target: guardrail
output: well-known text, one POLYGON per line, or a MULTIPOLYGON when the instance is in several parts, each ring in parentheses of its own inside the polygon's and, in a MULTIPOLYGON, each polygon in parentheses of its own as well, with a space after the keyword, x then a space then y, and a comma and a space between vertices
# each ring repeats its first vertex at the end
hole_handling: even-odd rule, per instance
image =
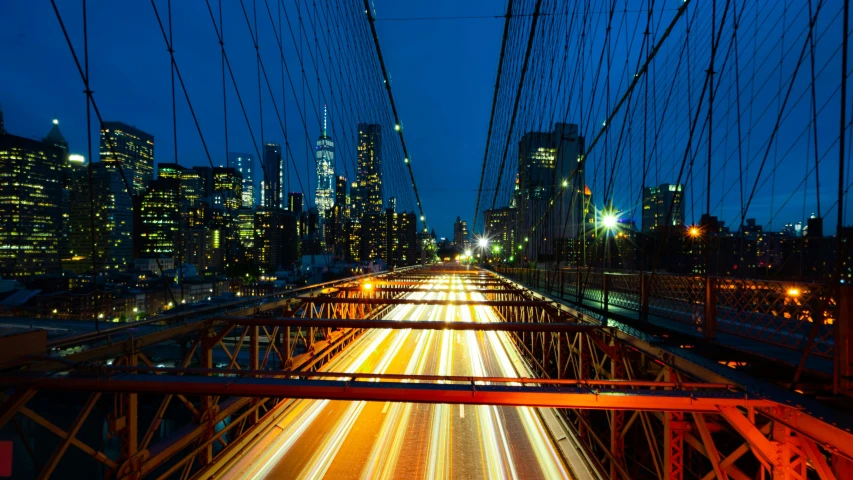
POLYGON ((842 286, 840 299, 827 285, 776 281, 643 273, 614 273, 590 269, 541 270, 497 267, 496 272, 549 294, 569 300, 577 305, 602 312, 648 321, 652 317, 689 326, 708 339, 721 332, 799 351, 808 350, 810 354, 833 359, 836 342, 846 349, 853 297, 853 287, 842 286), (845 325, 836 329, 838 319, 845 325))

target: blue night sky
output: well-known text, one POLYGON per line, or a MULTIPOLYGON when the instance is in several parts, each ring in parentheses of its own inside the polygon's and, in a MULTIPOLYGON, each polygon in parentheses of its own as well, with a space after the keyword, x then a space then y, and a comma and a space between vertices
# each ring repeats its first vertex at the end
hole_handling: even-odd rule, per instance
MULTIPOLYGON (((458 215, 471 224, 482 162, 503 27, 504 0, 374 1, 376 23, 428 224, 440 236, 452 236, 452 223, 458 215), (413 17, 487 17, 412 21, 413 17)), ((0 3, 0 99, 8 132, 37 139, 45 136, 55 116, 73 152, 87 155, 84 88, 49 2, 8 1, 0 3)), ((169 57, 149 1, 89 0, 91 88, 105 120, 120 120, 155 135, 155 163, 175 161, 171 110, 169 57)), ((758 123, 745 159, 748 190, 754 181, 784 85, 777 72, 792 73, 802 46, 808 18, 803 1, 786 0, 790 13, 779 2, 760 10, 747 2, 744 42, 757 38, 754 55, 740 60, 744 78, 755 77, 741 96, 757 99, 748 119, 758 123)), ((814 180, 801 181, 815 157, 811 153, 807 58, 797 80, 767 168, 763 171, 748 216, 777 230, 783 223, 801 221, 816 209, 814 180)), ((187 85, 213 164, 225 164, 220 53, 212 23, 203 0, 173 1, 174 39, 177 63, 187 85)), ((837 183, 838 96, 840 0, 827 0, 817 26, 818 104, 829 106, 819 114, 822 198, 826 233, 834 232, 837 183)), ((251 39, 238 2, 224 1, 226 47, 257 140, 253 143, 233 91, 229 91, 229 151, 252 153, 260 142, 257 72, 251 39)), ((661 125, 662 144, 653 160, 663 162, 652 180, 673 183, 684 151, 690 102, 696 101, 706 67, 700 53, 689 68, 696 79, 689 99, 681 77, 671 85, 666 75, 678 56, 684 29, 683 21, 660 53, 653 73, 661 92, 675 92, 667 123, 661 125)), ((728 75, 721 86, 715 118, 716 160, 711 200, 713 213, 735 226, 739 215, 738 189, 728 188, 739 175, 732 127, 737 116, 732 114, 734 77, 728 75)), ((579 123, 588 142, 600 129, 608 107, 618 99, 633 74, 625 52, 629 28, 618 21, 616 32, 624 35, 614 50, 613 92, 609 103, 603 100, 601 87, 580 102, 569 102, 565 120, 579 123)), ((313 190, 314 175, 308 151, 321 130, 321 108, 307 113, 304 129, 288 86, 285 101, 287 132, 304 190, 313 190)), ((614 197, 616 206, 637 217, 640 123, 634 120, 630 148, 634 155, 621 154, 614 197)), ((182 92, 178 89, 178 162, 186 166, 209 164, 182 92)), ((331 132, 337 144, 338 174, 346 164, 353 179, 355 121, 375 121, 367 117, 349 122, 349 112, 330 110, 331 123, 349 129, 345 136, 331 132)), ((696 155, 694 176, 684 181, 694 187, 688 195, 687 222, 696 221, 704 208, 703 189, 705 155, 696 155)), ((602 141, 589 158, 587 180, 596 202, 601 199, 607 162, 602 141)), ((77 52, 82 52, 82 19, 79 0, 57 1, 77 52)), ((261 12, 261 52, 276 88, 280 52, 261 12)), ((599 46, 593 47, 581 67, 566 59, 568 75, 588 77, 587 91, 598 72, 599 46)), ((264 103, 263 140, 284 143, 281 127, 266 99, 264 103)), ((595 11, 588 29, 593 46, 604 38, 606 12, 595 11)), ((299 82, 297 57, 290 38, 285 34, 285 56, 299 82)), ((528 115, 513 134, 549 127, 528 115)), ((682 0, 666 1, 656 6, 670 18, 682 0)), ((710 14, 701 11, 694 29, 703 38, 710 14)), ((611 124, 610 146, 617 146, 620 125, 611 124)), ((639 8, 625 13, 629 23, 641 17, 639 8)), ((93 152, 97 159, 97 126, 93 117, 93 152)), ((395 178, 399 185, 408 183, 398 165, 395 178)), ((156 1, 161 14, 165 16, 166 0, 156 1)), ((703 153, 707 147, 699 140, 694 148, 703 153)), ((300 189, 291 175, 289 190, 300 189)), ((404 209, 413 209, 411 202, 400 201, 404 209)), ((569 50, 577 39, 569 36, 569 50)))
MULTIPOLYGON (((470 221, 474 209, 476 182, 479 178, 503 22, 501 18, 428 21, 381 21, 385 18, 436 16, 502 15, 504 4, 487 0, 470 1, 400 2, 380 0, 376 2, 377 27, 406 136, 426 214, 438 236, 452 236, 452 223, 457 215, 470 221)), ((0 103, 4 112, 7 132, 40 139, 50 130, 52 118, 56 117, 73 153, 86 154, 85 98, 81 81, 49 2, 3 2, 0 12, 0 64, 4 65, 4 74, 0 76, 0 103)), ((94 0, 89 2, 90 64, 94 94, 105 120, 121 120, 155 135, 155 163, 173 161, 169 60, 150 2, 117 2, 94 0)), ((173 2, 176 60, 187 84, 214 163, 223 163, 220 56, 212 25, 203 0, 173 2)), ((245 83, 248 116, 257 119, 256 72, 250 37, 244 23, 226 24, 225 36, 230 59, 241 87, 245 83)), ((178 160, 187 166, 208 164, 186 104, 178 90, 178 160)), ((254 149, 235 100, 229 104, 230 150, 253 153, 254 149)), ((82 18, 78 1, 58 1, 58 5, 78 51, 82 51, 82 18)), ((290 107, 288 128, 298 165, 305 168, 297 149, 304 148, 304 132, 295 109, 290 107)), ((276 119, 265 119, 266 141, 281 141, 281 131, 276 119)), ((309 114, 309 132, 312 142, 321 131, 309 114)), ((236 1, 224 14, 243 21, 236 1)), ((98 138, 93 115, 93 153, 97 158, 98 138)), ((344 155, 342 142, 338 140, 338 156, 344 155)), ((277 55, 268 61, 278 69, 277 55)), ((166 2, 157 2, 163 16, 166 2)), ((269 38, 270 49, 276 40, 269 38)))

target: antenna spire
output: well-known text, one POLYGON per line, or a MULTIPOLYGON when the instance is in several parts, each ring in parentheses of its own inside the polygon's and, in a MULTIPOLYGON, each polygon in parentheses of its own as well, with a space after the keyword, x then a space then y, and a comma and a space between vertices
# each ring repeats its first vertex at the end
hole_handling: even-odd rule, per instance
POLYGON ((325 103, 324 106, 324 111, 323 130, 323 136, 327 138, 327 107, 325 103))

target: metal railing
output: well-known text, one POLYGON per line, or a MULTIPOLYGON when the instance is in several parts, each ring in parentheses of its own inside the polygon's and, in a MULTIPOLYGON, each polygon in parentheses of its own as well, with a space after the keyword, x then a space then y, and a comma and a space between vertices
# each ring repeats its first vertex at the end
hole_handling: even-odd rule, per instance
MULTIPOLYGON (((707 338, 713 338, 718 333, 725 333, 801 352, 808 347, 810 354, 832 359, 837 335, 835 325, 839 310, 838 300, 826 285, 820 284, 777 281, 644 273, 614 273, 591 269, 542 270, 498 267, 497 272, 537 290, 562 298, 589 309, 644 321, 665 321, 675 322, 707 338), (814 338, 809 342, 814 328, 814 338)), ((853 299, 853 288, 845 286, 841 290, 844 299, 853 299)))

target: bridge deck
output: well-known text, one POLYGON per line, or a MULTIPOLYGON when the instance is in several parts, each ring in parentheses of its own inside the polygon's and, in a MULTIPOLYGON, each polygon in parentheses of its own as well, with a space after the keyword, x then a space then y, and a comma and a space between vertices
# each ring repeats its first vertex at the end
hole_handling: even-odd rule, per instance
MULTIPOLYGON (((584 465, 566 465, 537 408, 484 406, 314 400, 295 400, 278 422, 236 462, 218 473, 218 477, 269 478, 324 477, 330 478, 369 477, 429 478, 452 476, 462 478, 490 478, 510 476, 525 478, 586 478, 584 465)), ((529 376, 504 332, 409 330, 371 330, 324 369, 331 371, 420 374, 529 376)), ((445 291, 416 292, 406 295, 411 300, 425 300, 424 304, 403 304, 392 309, 384 318, 443 322, 499 321, 491 307, 474 304, 441 305, 429 300, 484 300, 481 293, 456 293, 445 291)), ((455 276, 454 283, 460 286, 465 277, 455 276)))

